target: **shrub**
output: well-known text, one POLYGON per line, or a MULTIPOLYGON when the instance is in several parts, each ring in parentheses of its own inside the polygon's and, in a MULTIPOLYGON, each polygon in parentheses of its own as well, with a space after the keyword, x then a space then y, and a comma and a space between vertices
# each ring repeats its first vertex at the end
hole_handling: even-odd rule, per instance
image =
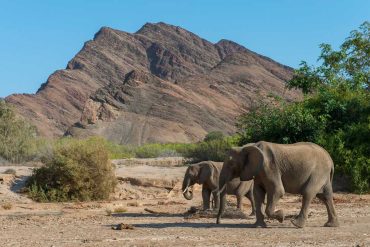
POLYGON ((27 161, 32 159, 36 152, 36 129, 26 121, 16 116, 13 110, 2 100, 0 100, 0 156, 11 162, 20 163, 18 162, 27 161))
POLYGON ((324 125, 325 119, 324 117, 316 118, 313 114, 312 110, 306 108, 301 104, 295 104, 289 105, 283 104, 279 107, 261 104, 260 106, 252 110, 247 114, 241 116, 237 124, 240 130, 241 137, 240 141, 240 145, 247 143, 260 141, 263 140, 281 143, 291 143, 301 141, 315 141, 320 134, 324 125))
POLYGON ((5 202, 7 203, 4 203, 1 205, 4 210, 8 210, 12 209, 13 205, 9 202, 5 202))
POLYGON ((185 152, 184 156, 191 159, 195 162, 205 161, 209 160, 216 161, 220 162, 225 160, 225 156, 227 152, 232 146, 236 146, 238 144, 239 140, 237 136, 233 137, 226 137, 222 139, 216 140, 206 141, 200 142, 194 145, 185 152))
POLYGON ((119 159, 132 158, 135 156, 134 149, 133 147, 126 145, 121 145, 117 144, 104 140, 102 140, 104 143, 109 152, 109 158, 112 159, 119 159))
POLYGON ((165 144, 153 143, 151 144, 146 144, 134 148, 135 157, 140 158, 146 158, 167 157, 177 157, 182 155, 187 152, 187 150, 193 145, 191 144, 171 143, 165 144))
POLYGON ((67 138, 60 141, 55 144, 52 155, 43 159, 45 166, 35 169, 27 184, 29 189, 29 196, 36 201, 60 201, 77 200, 82 201, 108 199, 110 194, 114 191, 116 183, 114 168, 109 160, 109 154, 103 140, 97 138, 93 138, 86 140, 75 140, 67 138))
POLYGON ((140 158, 152 158, 159 157, 161 152, 164 150, 164 145, 163 145, 155 143, 151 144, 146 144, 135 148, 135 157, 140 158))
POLYGON ((210 132, 205 136, 204 141, 206 142, 216 140, 221 140, 225 137, 223 133, 220 131, 214 131, 210 132))

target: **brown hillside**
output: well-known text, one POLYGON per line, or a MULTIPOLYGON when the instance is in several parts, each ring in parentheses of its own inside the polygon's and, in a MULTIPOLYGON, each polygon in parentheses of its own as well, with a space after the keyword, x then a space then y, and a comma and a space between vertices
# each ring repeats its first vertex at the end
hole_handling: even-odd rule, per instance
POLYGON ((148 23, 135 33, 128 33, 104 27, 95 36, 93 40, 86 42, 82 49, 68 64, 66 69, 57 71, 51 75, 35 94, 18 94, 7 97, 6 101, 14 105, 18 112, 37 126, 41 135, 52 137, 67 134, 80 137, 95 135, 100 135, 120 143, 142 144, 148 142, 189 142, 201 139, 207 133, 214 130, 220 130, 229 134, 235 132, 235 118, 250 107, 256 100, 267 99, 272 95, 281 97, 289 101, 300 98, 300 92, 284 90, 285 83, 292 75, 292 69, 251 51, 231 41, 223 40, 214 44, 184 29, 163 23, 152 24, 148 23))

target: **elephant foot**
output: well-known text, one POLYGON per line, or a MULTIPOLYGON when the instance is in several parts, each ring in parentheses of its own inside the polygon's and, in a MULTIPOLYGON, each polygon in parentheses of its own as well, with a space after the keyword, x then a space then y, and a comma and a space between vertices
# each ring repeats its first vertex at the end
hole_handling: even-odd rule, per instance
POLYGON ((263 221, 256 221, 253 225, 254 228, 266 228, 267 226, 265 222, 263 221))
POLYGON ((279 210, 275 212, 275 218, 281 223, 283 222, 285 218, 285 214, 284 214, 283 210, 279 210))
POLYGON ((305 221, 307 221, 303 218, 298 216, 299 217, 294 218, 296 219, 291 220, 292 224, 298 228, 303 228, 305 225, 305 221))
POLYGON ((217 217, 216 224, 221 224, 221 220, 222 219, 218 218, 217 217))
POLYGON ((334 220, 326 222, 324 226, 327 227, 339 227, 339 223, 337 219, 334 220))

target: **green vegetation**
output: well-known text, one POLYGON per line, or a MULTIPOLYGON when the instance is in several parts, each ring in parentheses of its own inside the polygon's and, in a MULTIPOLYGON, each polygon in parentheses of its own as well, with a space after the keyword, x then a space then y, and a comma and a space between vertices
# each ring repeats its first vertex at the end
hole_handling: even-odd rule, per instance
POLYGON ((322 51, 320 58, 322 65, 316 68, 308 66, 304 61, 296 72, 292 80, 288 82, 288 87, 301 89, 305 94, 303 102, 288 104, 282 102, 276 107, 261 104, 246 115, 241 116, 238 125, 241 134, 240 145, 261 140, 283 143, 291 143, 299 141, 310 141, 320 144, 328 150, 334 161, 337 173, 348 176, 351 180, 353 191, 361 193, 370 192, 370 97, 369 93, 370 61, 370 22, 365 22, 358 31, 353 31, 350 36, 341 46, 339 51, 334 51, 329 44, 321 44, 322 51))
POLYGON ((204 141, 207 142, 216 140, 220 140, 224 139, 225 135, 220 131, 214 131, 210 132, 205 136, 204 141))
POLYGON ((44 157, 42 161, 46 165, 35 170, 28 181, 29 195, 34 200, 43 202, 48 201, 60 201, 79 200, 79 201, 108 199, 110 194, 114 191, 116 183, 114 168, 109 160, 109 153, 102 139, 94 138, 84 140, 63 139, 55 143, 51 157, 44 157))
POLYGON ((134 158, 132 157, 141 158, 173 157, 182 156, 189 159, 192 162, 197 162, 206 160, 223 161, 227 150, 232 146, 236 146, 239 142, 238 137, 225 137, 222 132, 209 132, 202 142, 188 144, 182 143, 171 143, 163 144, 157 143, 145 144, 141 146, 131 146, 114 144, 107 142, 105 142, 110 152, 110 158, 134 158))
POLYGON ((224 137, 220 139, 216 139, 212 140, 204 141, 194 144, 184 153, 184 157, 190 158, 194 162, 198 162, 207 160, 218 161, 224 161, 228 150, 233 146, 237 146, 239 142, 239 136, 233 137, 224 137))
POLYGON ((36 133, 36 129, 32 126, 22 119, 17 117, 13 110, 2 100, 0 100, 0 156, 9 161, 16 163, 32 159, 36 154, 37 150, 36 133))

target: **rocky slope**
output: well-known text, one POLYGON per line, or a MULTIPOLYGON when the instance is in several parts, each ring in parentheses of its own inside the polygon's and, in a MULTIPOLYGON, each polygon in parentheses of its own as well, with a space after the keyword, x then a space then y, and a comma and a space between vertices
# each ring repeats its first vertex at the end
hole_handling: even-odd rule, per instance
POLYGON ((290 101, 300 98, 300 92, 284 90, 285 83, 292 75, 292 69, 251 51, 231 41, 222 40, 214 44, 184 29, 163 23, 148 23, 135 33, 128 33, 104 27, 99 30, 91 41, 86 42, 82 49, 68 64, 66 69, 57 71, 51 75, 35 94, 22 94, 12 95, 6 98, 7 102, 14 105, 18 112, 36 125, 41 135, 52 137, 67 134, 80 137, 100 135, 119 143, 141 144, 148 142, 189 142, 201 139, 208 131, 219 130, 229 134, 235 132, 235 118, 249 109, 256 100, 267 99, 278 96, 290 101))

